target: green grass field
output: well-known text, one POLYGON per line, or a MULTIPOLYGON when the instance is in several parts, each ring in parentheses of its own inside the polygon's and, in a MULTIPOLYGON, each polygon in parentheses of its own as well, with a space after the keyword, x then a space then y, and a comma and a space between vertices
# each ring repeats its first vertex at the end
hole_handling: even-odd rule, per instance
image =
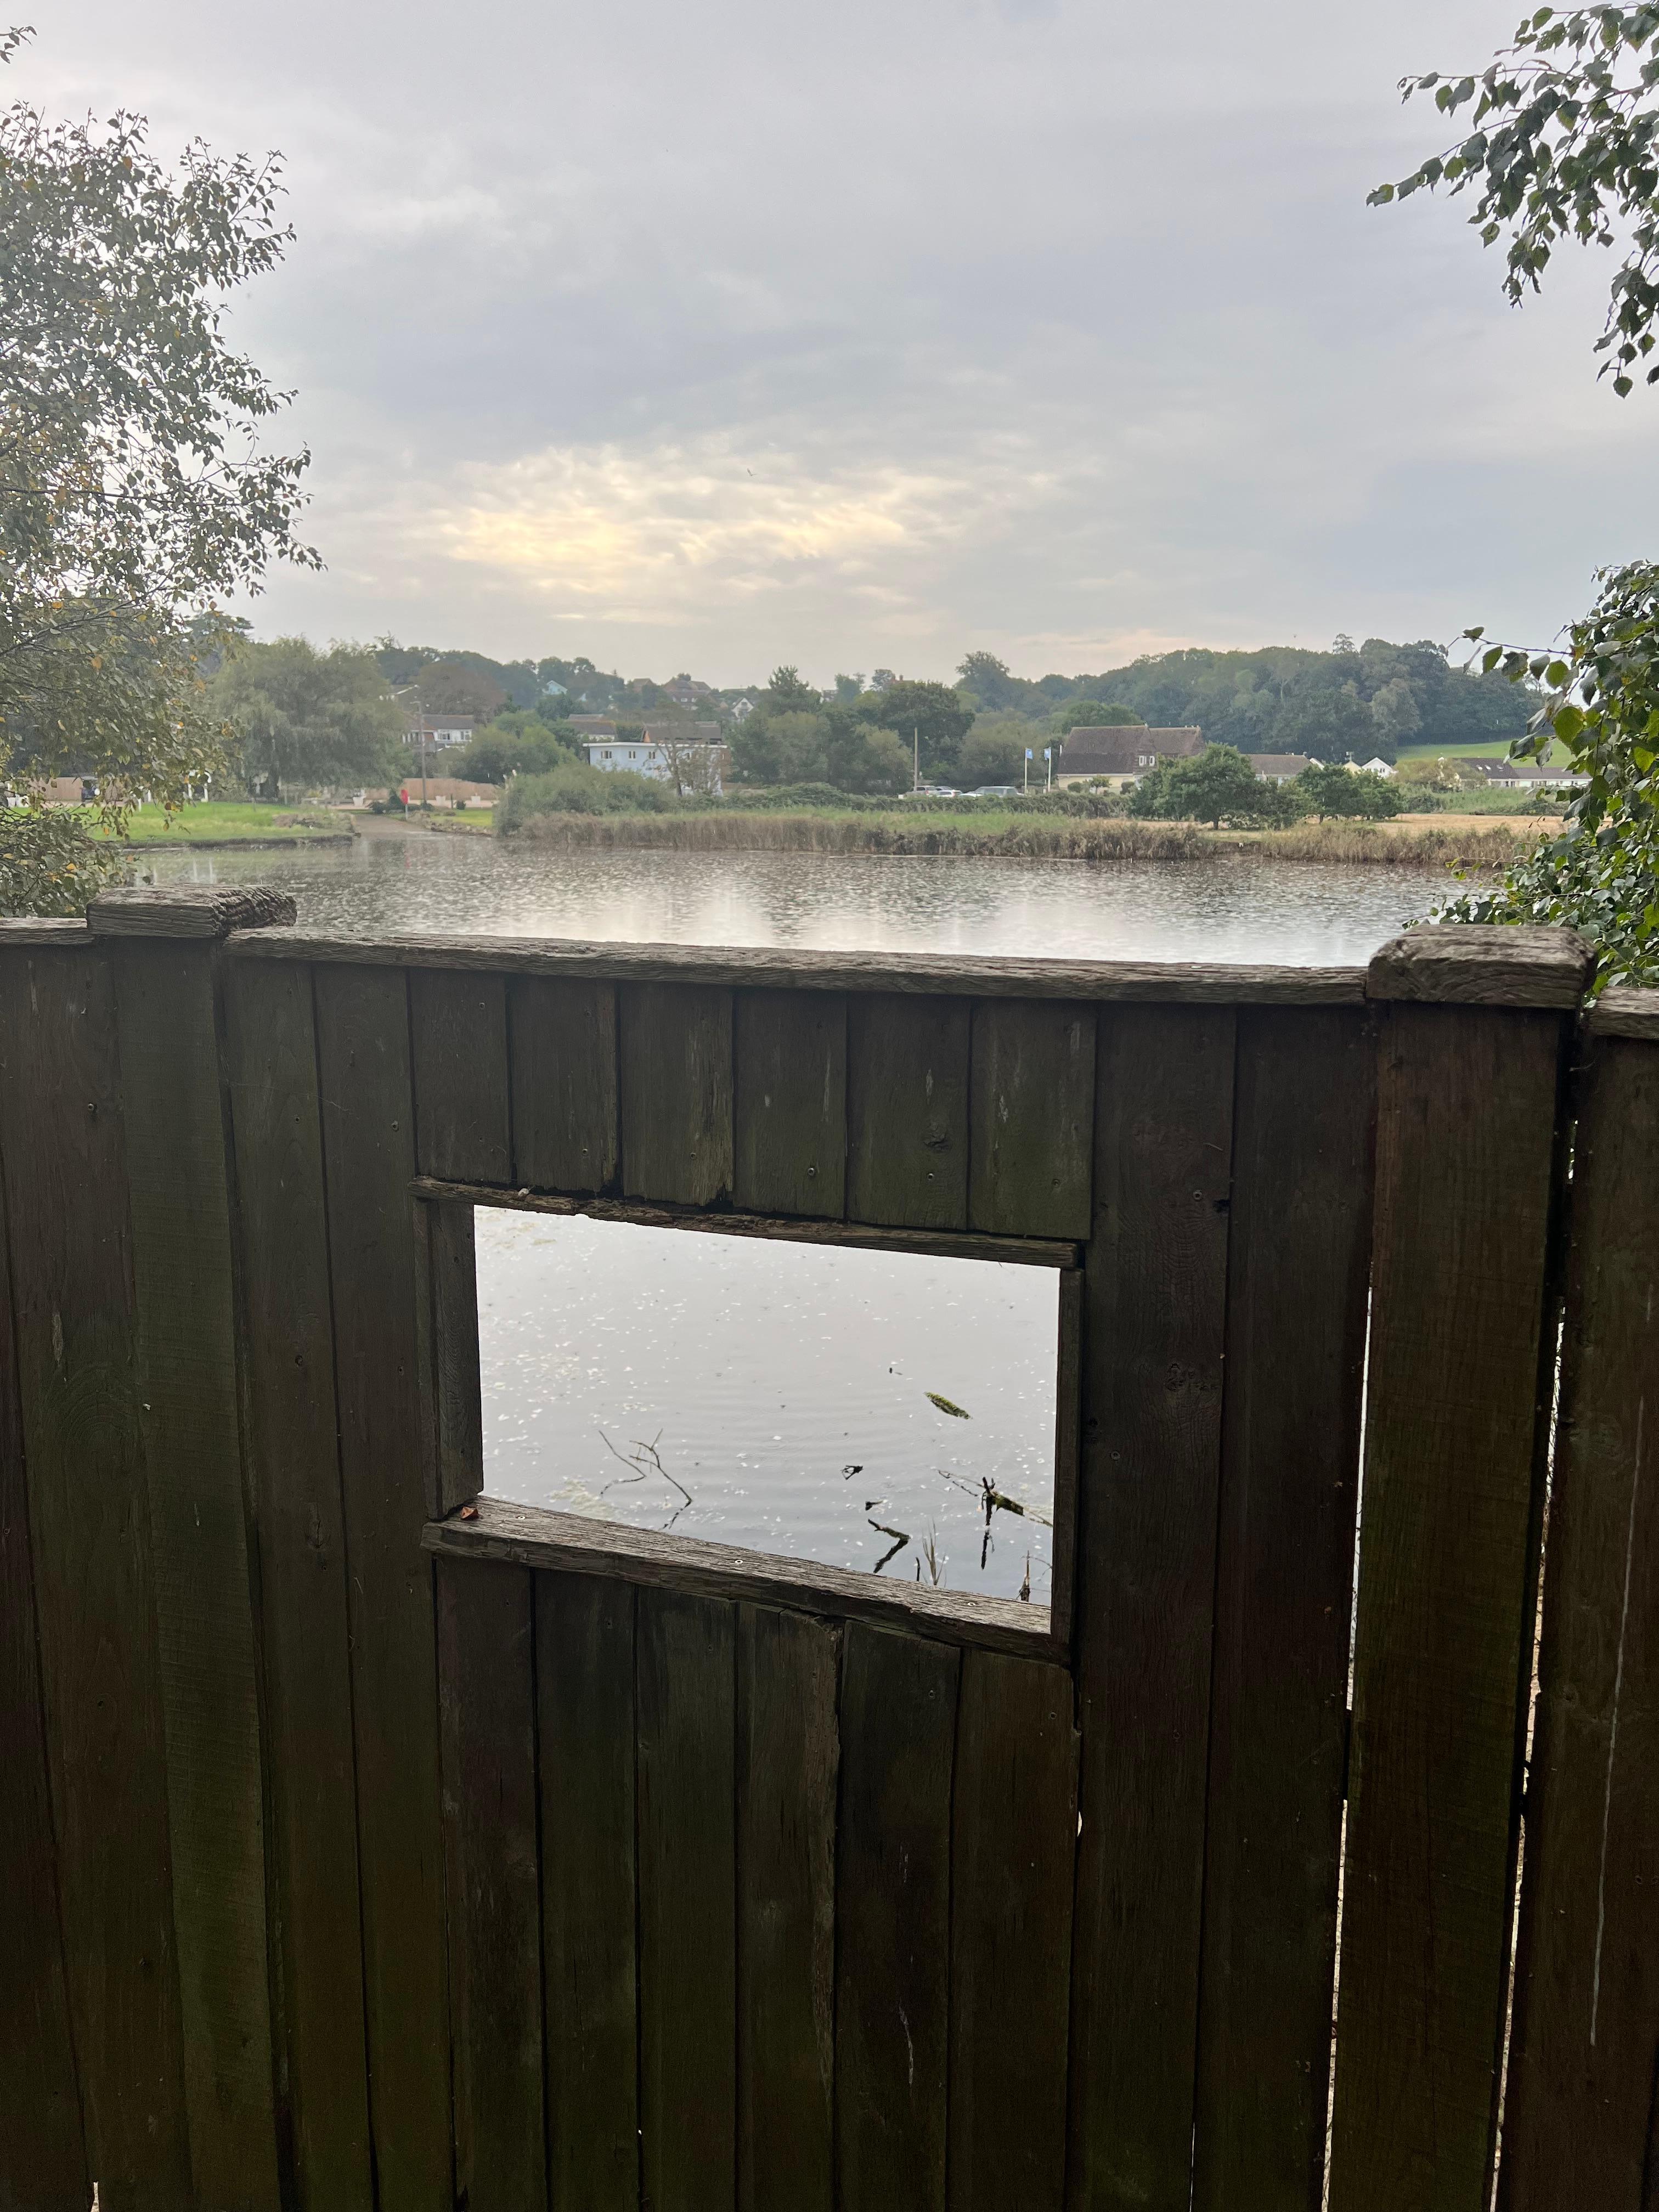
MULTIPOLYGON (((1398 763, 1402 763, 1413 759, 1455 758, 1478 757, 1508 759, 1508 744, 1501 739, 1494 738, 1479 742, 1450 745, 1443 745, 1419 743, 1402 744, 1398 748, 1398 763)), ((1543 764, 1565 768, 1570 758, 1566 747, 1553 740, 1543 764)))
POLYGON ((321 836, 338 836, 351 834, 351 817, 343 811, 320 808, 297 808, 263 804, 210 802, 188 807, 169 817, 160 806, 143 805, 129 817, 126 836, 134 846, 205 844, 235 842, 301 843, 321 836))

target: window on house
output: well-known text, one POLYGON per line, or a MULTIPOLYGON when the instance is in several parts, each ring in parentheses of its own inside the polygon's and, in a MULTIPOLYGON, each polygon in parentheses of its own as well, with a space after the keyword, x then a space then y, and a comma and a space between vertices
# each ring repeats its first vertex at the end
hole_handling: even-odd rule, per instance
POLYGON ((475 1215, 484 1492, 514 1503, 777 1554, 941 1590, 1049 1604, 1053 1569, 1061 1273, 1054 1267, 662 1228, 611 1219, 481 1206, 475 1215))

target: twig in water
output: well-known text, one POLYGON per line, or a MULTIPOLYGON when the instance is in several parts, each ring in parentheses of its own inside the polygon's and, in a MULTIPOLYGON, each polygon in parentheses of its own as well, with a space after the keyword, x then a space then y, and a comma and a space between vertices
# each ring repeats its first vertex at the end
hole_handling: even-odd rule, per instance
POLYGON ((879 1533, 893 1537, 896 1540, 871 1571, 879 1573, 890 1559, 908 1544, 910 1536, 906 1533, 872 1520, 868 1523, 879 1533))
POLYGON ((1029 1552, 1026 1557, 1024 1573, 1018 1595, 1020 1601, 1029 1602, 1030 1598, 1030 1557, 1029 1552))
POLYGON ((951 1417, 967 1421, 971 1417, 965 1410, 947 1397, 935 1392, 929 1391, 925 1394, 936 1408, 951 1417))
POLYGON ((638 1482, 654 1472, 678 1491, 687 1506, 694 1502, 690 1492, 663 1466, 657 1449, 662 1431, 648 1444, 635 1439, 634 1452, 623 1455, 611 1442, 601 1428, 597 1431, 610 1451, 624 1464, 635 1468, 638 1471, 629 1477, 614 1478, 611 1484, 605 1486, 600 1493, 618 1483, 638 1482))
MULTIPOLYGON (((944 1567, 938 1551, 936 1527, 930 1525, 925 1549, 925 1556, 932 1585, 936 1588, 942 1586, 944 1580, 944 1567)), ((919 1581, 921 1578, 921 1560, 917 1564, 919 1581)))

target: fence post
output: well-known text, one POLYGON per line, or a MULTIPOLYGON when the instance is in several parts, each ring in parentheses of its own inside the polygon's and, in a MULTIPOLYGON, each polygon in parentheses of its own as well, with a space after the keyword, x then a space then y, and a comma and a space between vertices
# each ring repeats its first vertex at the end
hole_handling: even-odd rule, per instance
POLYGON ((1578 1085, 1559 1419, 1546 1563, 1537 1729, 1527 1801, 1521 1929, 1499 2199, 1506 2212, 1546 2212, 1571 2203, 1634 2212, 1650 2202, 1659 2045, 1659 1929, 1653 1903, 1659 1870, 1659 1524, 1652 1474, 1659 1416, 1653 1329, 1659 1284, 1659 991, 1613 990, 1590 1012, 1578 1085))
POLYGON ((1567 931, 1432 927, 1394 940, 1370 964, 1367 994, 1380 1004, 1377 1152, 1370 1336, 1330 2197, 1332 2212, 1482 2212, 1489 2187, 1505 2004, 1513 1869, 1551 1366, 1551 1230, 1558 1184, 1562 1069, 1590 963, 1587 946, 1567 931))
POLYGON ((276 2212, 279 2193, 253 1556, 242 1453, 229 1116, 222 1062, 219 943, 233 928, 294 921, 293 901, 269 891, 189 890, 112 891, 93 902, 88 926, 109 951, 113 981, 129 1182, 139 1418, 149 1512, 191 2166, 198 2203, 241 2212, 276 2212))

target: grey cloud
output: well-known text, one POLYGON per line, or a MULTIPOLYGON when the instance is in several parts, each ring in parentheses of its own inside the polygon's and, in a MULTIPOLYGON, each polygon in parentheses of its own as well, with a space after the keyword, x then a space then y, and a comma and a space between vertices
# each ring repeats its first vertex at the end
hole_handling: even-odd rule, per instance
POLYGON ((1550 301, 1516 318, 1497 303, 1495 270, 1449 206, 1367 211, 1364 190, 1424 149, 1433 118, 1395 103, 1402 69, 1479 58, 1507 27, 1474 0, 1407 0, 1382 21, 1302 0, 1249 10, 1202 0, 1179 16, 1121 4, 942 0, 787 10, 754 0, 624 0, 604 9, 299 1, 228 43, 206 0, 65 1, 20 72, 17 88, 51 104, 146 106, 161 137, 284 147, 299 237, 288 268, 237 309, 237 333, 301 392, 293 425, 316 448, 314 527, 329 574, 276 580, 258 617, 325 632, 416 635, 742 678, 787 657, 820 672, 888 660, 944 673, 969 643, 992 643, 1024 671, 1092 665, 1143 642, 1325 639, 1335 628, 1449 635, 1474 618, 1544 635, 1582 600, 1591 565, 1637 545, 1659 474, 1654 416, 1595 391, 1587 351, 1602 272, 1565 264, 1550 301))

